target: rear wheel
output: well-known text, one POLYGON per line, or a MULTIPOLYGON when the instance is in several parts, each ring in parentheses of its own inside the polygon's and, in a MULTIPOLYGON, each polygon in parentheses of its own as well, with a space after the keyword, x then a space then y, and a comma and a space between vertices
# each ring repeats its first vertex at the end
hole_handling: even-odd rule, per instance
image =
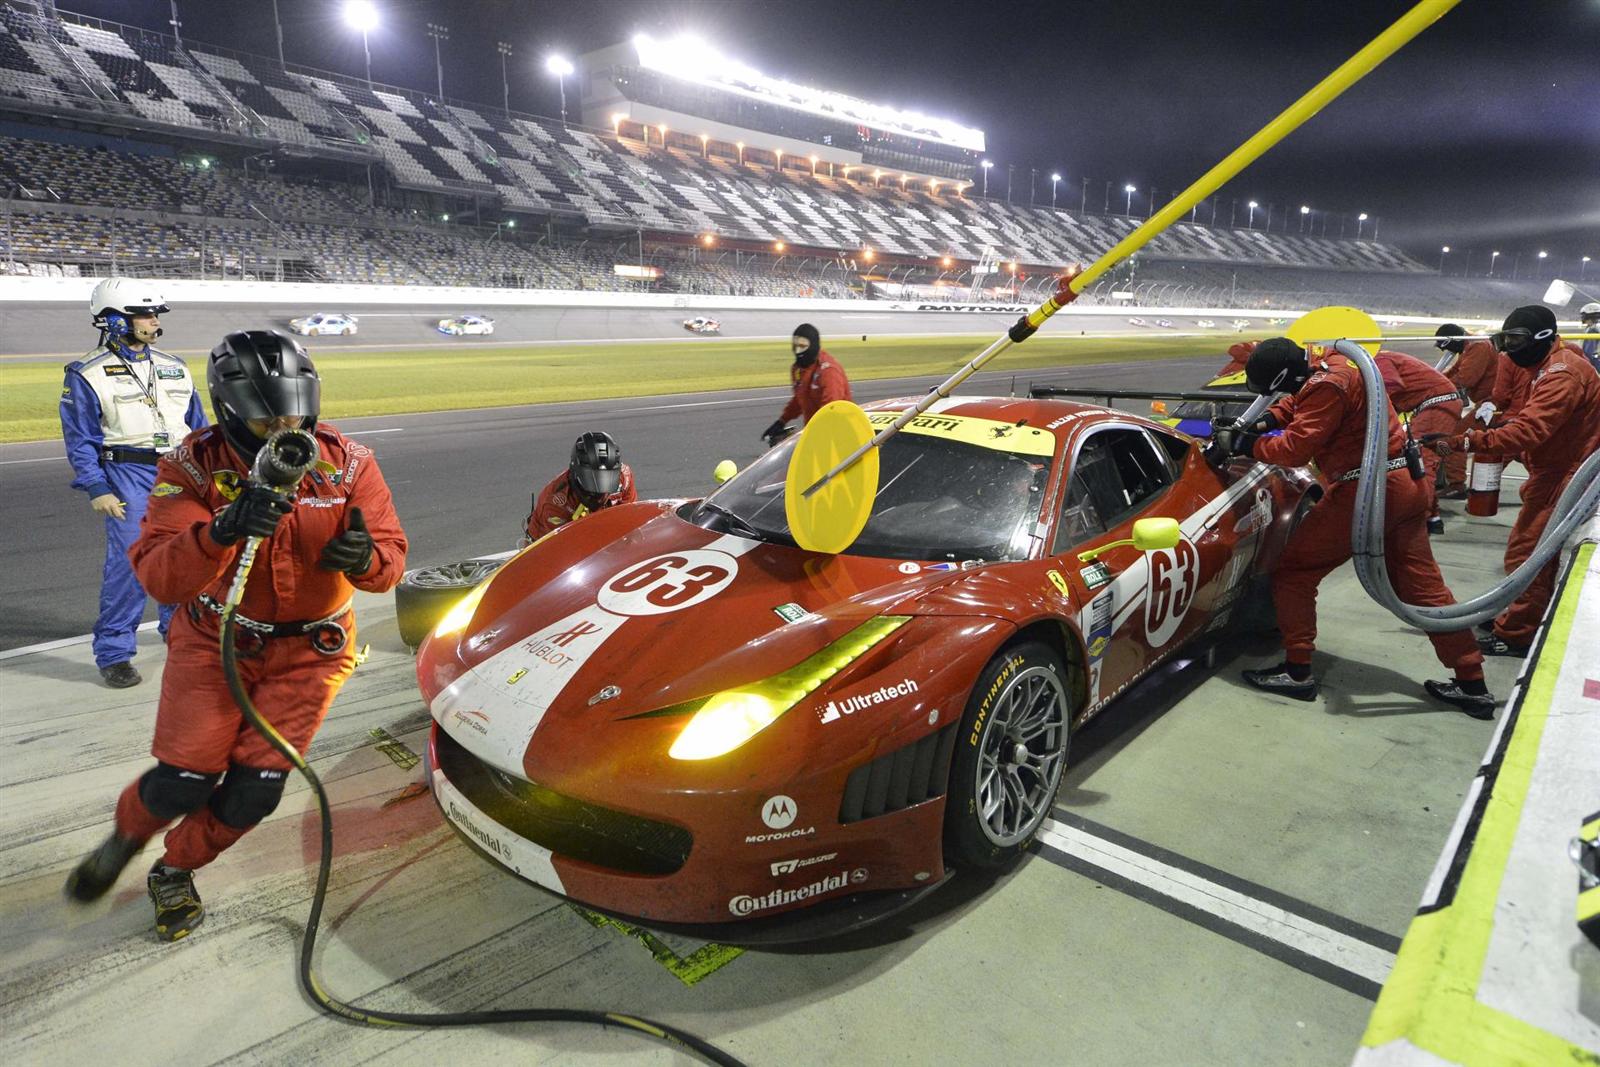
POLYGON ((1055 650, 1040 641, 1022 641, 1004 647, 982 670, 969 698, 957 738, 946 811, 945 832, 947 859, 956 867, 998 868, 1015 859, 1029 844, 1052 807, 1067 759, 1072 713, 1064 666, 1055 650))
POLYGON ((445 613, 468 592, 494 574, 507 561, 498 559, 473 559, 431 568, 423 568, 407 572, 395 588, 396 616, 400 637, 409 648, 416 649, 445 613))

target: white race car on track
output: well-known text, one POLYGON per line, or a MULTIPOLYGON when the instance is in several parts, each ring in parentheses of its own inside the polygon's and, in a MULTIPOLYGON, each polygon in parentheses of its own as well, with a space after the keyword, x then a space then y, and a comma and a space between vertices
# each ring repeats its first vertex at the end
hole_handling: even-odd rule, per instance
POLYGON ((311 315, 291 320, 289 324, 292 332, 308 336, 351 336, 358 332, 357 317, 341 313, 316 313, 311 315))
POLYGON ((1249 327, 1251 324, 1248 319, 1237 319, 1232 320, 1231 324, 1236 331, 1241 331, 1249 327))
POLYGON ((1215 328, 1216 324, 1213 320, 1205 319, 1199 319, 1196 324, 1198 328, 1207 329, 1215 328))
POLYGON ((1157 327, 1168 328, 1174 328, 1174 323, 1171 319, 1162 318, 1156 320, 1155 324, 1157 327))
POLYGON ((1137 317, 1130 317, 1127 321, 1130 325, 1142 327, 1149 325, 1143 318, 1137 317))
POLYGON ((492 335, 494 331, 494 319, 476 315, 463 315, 457 317, 438 320, 437 328, 438 332, 452 336, 483 336, 492 335))
POLYGON ((702 334, 720 334, 721 324, 719 320, 709 317, 697 316, 682 321, 683 328, 690 332, 702 334))

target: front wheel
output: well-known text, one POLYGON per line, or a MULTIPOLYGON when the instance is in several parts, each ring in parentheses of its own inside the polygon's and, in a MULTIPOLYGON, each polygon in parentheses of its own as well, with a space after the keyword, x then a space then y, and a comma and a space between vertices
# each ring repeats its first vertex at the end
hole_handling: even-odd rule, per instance
POLYGON ((475 587, 493 575, 506 561, 502 559, 471 559, 433 568, 422 568, 406 572, 395 588, 396 618, 401 639, 409 648, 416 649, 448 610, 475 587))
POLYGON ((1039 641, 1024 641, 1005 646, 985 667, 974 686, 959 728, 946 809, 945 836, 947 859, 951 865, 991 869, 1006 866, 1027 847, 1051 809, 1067 759, 1072 713, 1065 668, 1054 649, 1039 641))

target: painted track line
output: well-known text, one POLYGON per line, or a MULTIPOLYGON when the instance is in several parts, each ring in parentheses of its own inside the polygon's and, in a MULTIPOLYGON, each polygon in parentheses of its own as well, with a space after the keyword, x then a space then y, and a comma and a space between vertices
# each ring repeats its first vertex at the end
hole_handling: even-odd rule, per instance
MULTIPOLYGON (((92 641, 93 634, 84 634, 44 642, 12 649, 0 651, 0 662, 23 656, 86 644, 92 641)), ((143 623, 136 628, 140 632, 154 630, 158 624, 154 619, 143 623)))
POLYGON ((1267 891, 1248 892, 1236 880, 1192 862, 1174 863, 1179 857, 1111 831, 1106 835, 1050 817, 1038 832, 1041 857, 1140 899, 1363 997, 1374 1000, 1393 966, 1398 939, 1267 891))

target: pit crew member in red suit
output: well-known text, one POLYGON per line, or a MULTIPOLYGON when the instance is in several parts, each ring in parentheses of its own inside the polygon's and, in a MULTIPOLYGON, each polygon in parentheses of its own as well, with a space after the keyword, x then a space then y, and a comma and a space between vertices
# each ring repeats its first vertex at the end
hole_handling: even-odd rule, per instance
MULTIPOLYGON (((1265 395, 1284 390, 1292 395, 1274 407, 1274 420, 1283 432, 1273 437, 1239 434, 1233 449, 1265 463, 1299 466, 1315 461, 1330 487, 1295 531, 1274 574, 1272 592, 1284 644, 1285 660, 1277 666, 1244 672, 1245 681, 1258 688, 1304 700, 1314 699, 1319 688, 1310 668, 1316 633, 1316 593, 1322 578, 1351 558, 1351 523, 1365 435, 1366 397, 1358 369, 1338 353, 1327 353, 1310 362, 1303 347, 1286 337, 1262 341, 1246 367, 1249 389, 1265 395)), ((1437 606, 1455 603, 1432 556, 1425 525, 1427 496, 1405 467, 1402 430, 1391 408, 1388 414, 1388 458, 1384 543, 1389 577, 1399 595, 1410 604, 1437 606)), ((1424 682, 1425 691, 1477 718, 1492 718, 1496 701, 1484 685, 1481 653, 1468 630, 1428 634, 1440 661, 1455 671, 1452 680, 1424 682)))
POLYGON ((570 456, 568 469, 549 482, 534 498, 531 511, 525 523, 525 543, 532 543, 558 527, 581 518, 593 511, 638 500, 631 469, 622 461, 620 447, 608 433, 592 431, 583 434, 576 440, 570 456))
MULTIPOLYGON (((1456 387, 1465 402, 1454 433, 1460 433, 1469 427, 1473 408, 1492 398, 1501 358, 1488 340, 1465 341, 1461 339, 1465 334, 1464 328, 1451 322, 1440 326, 1436 332, 1436 346, 1453 357, 1444 369, 1444 374, 1456 387)), ((1465 499, 1467 491, 1467 457, 1458 450, 1451 450, 1444 459, 1445 491, 1441 495, 1446 499, 1465 499)))
MULTIPOLYGON (((1481 451, 1505 456, 1520 455, 1529 472, 1520 494, 1521 508, 1508 539, 1504 562, 1508 574, 1527 560, 1550 519, 1558 497, 1585 458, 1600 448, 1600 373, 1560 338, 1554 313, 1540 304, 1513 309, 1495 340, 1527 388, 1518 390, 1509 407, 1494 413, 1486 428, 1475 425, 1456 440, 1463 452, 1481 451)), ((1493 623, 1491 631, 1478 640, 1486 655, 1524 657, 1553 594, 1556 564, 1553 559, 1526 589, 1493 623)))
POLYGON ((770 447, 788 434, 787 423, 797 418, 806 423, 822 407, 833 401, 852 399, 849 383, 844 370, 832 356, 822 349, 818 330, 807 322, 796 327, 792 339, 794 361, 791 369, 792 395, 777 420, 761 434, 770 447))
POLYGON ((1428 499, 1427 529, 1430 534, 1443 534, 1444 524, 1437 506, 1436 482, 1442 455, 1460 420, 1462 404, 1455 384, 1424 361, 1402 353, 1380 350, 1374 358, 1380 372, 1391 405, 1397 414, 1410 415, 1409 434, 1423 444, 1421 452, 1425 476, 1420 484, 1428 499))
POLYGON ((1222 377, 1242 372, 1246 369, 1249 357, 1257 346, 1257 342, 1251 341, 1238 341, 1228 347, 1227 353, 1231 361, 1217 373, 1216 377, 1222 377))
POLYGON ((158 935, 169 942, 188 935, 205 916, 192 876, 270 814, 280 801, 290 766, 244 719, 229 691, 220 657, 220 608, 246 538, 264 537, 237 615, 241 678, 260 710, 296 749, 305 751, 356 661, 353 592, 387 592, 402 576, 407 546, 387 486, 371 451, 318 421, 321 381, 303 349, 284 333, 250 331, 227 335, 209 356, 208 383, 216 425, 189 435, 178 449, 161 458, 139 539, 129 552, 139 582, 162 602, 181 605, 171 627, 151 752, 158 764, 124 789, 117 803, 113 833, 70 875, 65 891, 72 900, 91 901, 103 895, 150 837, 177 819, 147 879, 158 935), (296 426, 314 433, 321 460, 287 498, 248 482, 252 461, 269 434, 296 426))

